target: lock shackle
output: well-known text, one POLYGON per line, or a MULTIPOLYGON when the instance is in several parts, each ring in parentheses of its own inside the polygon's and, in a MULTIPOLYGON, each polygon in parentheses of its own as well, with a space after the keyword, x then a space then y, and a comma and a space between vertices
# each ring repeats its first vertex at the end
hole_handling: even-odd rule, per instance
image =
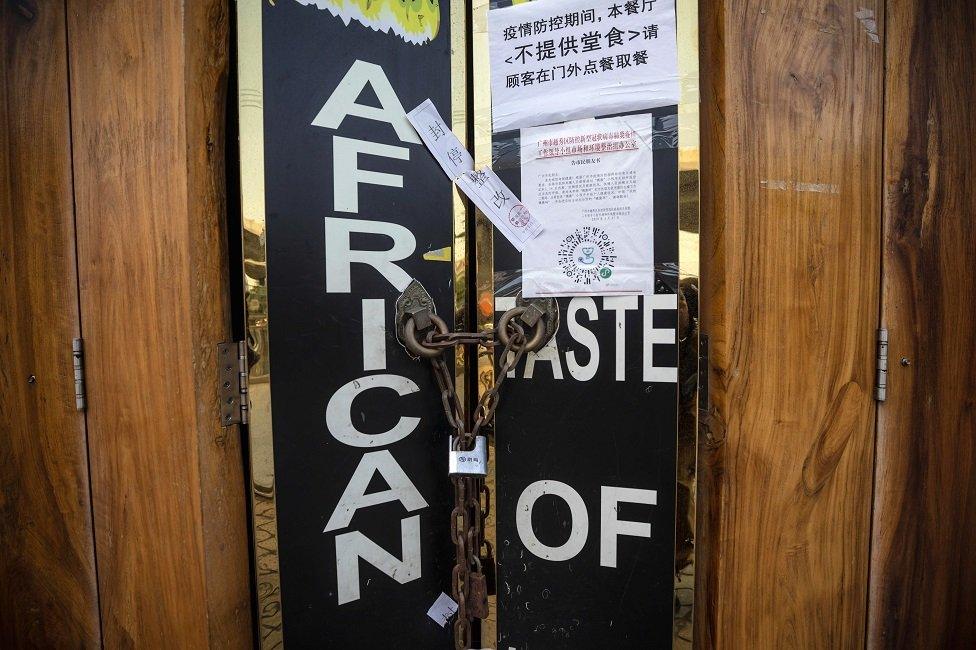
MULTIPOLYGON (((429 359, 433 359, 441 356, 442 352, 441 348, 433 348, 425 346, 422 342, 417 339, 416 323, 413 317, 408 317, 404 324, 403 336, 404 340, 403 342, 408 351, 416 356, 429 359)), ((430 318, 437 332, 442 335, 448 334, 448 327, 444 320, 431 313, 430 318)))
MULTIPOLYGON (((512 319, 524 313, 528 308, 524 306, 519 306, 506 311, 499 320, 497 330, 497 336, 504 346, 508 346, 510 338, 508 330, 508 326, 512 319)), ((536 350, 542 345, 545 334, 545 325, 541 317, 535 323, 532 335, 524 344, 525 350, 531 352, 536 350)))

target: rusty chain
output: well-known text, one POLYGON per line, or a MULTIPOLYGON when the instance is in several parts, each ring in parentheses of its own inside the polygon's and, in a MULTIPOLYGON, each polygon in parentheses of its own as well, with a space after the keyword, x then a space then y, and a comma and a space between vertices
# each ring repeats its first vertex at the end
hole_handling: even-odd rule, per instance
MULTIPOLYGON (((430 362, 437 385, 446 419, 453 433, 455 451, 469 451, 474 449, 477 436, 491 425, 500 400, 499 392, 510 370, 516 366, 525 353, 542 347, 545 325, 541 312, 526 314, 530 308, 519 306, 503 314, 494 330, 480 333, 448 332, 444 321, 429 312, 409 314, 404 329, 404 343, 411 353, 430 362), (482 395, 474 412, 474 420, 468 428, 464 409, 455 387, 451 371, 444 357, 446 351, 465 345, 479 346, 493 351, 499 342, 503 345, 493 386, 482 395), (531 339, 527 336, 524 324, 533 328, 531 339), (420 333, 417 322, 428 325, 420 333)), ((454 504, 450 520, 451 537, 455 547, 455 565, 452 571, 451 594, 459 607, 453 629, 455 649, 465 650, 471 646, 471 627, 474 620, 488 617, 487 578, 483 572, 482 549, 486 550, 485 559, 493 558, 493 550, 484 537, 485 525, 490 512, 490 495, 483 477, 451 475, 454 491, 454 504)))

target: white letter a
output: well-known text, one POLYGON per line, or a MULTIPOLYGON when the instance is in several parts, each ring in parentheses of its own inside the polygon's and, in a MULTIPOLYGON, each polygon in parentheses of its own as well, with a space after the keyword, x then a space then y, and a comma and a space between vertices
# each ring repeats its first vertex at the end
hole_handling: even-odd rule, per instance
POLYGON ((408 512, 427 507, 427 503, 388 449, 364 454, 338 502, 323 532, 329 532, 347 527, 358 509, 399 500, 408 512), (369 494, 365 493, 373 476, 378 471, 389 486, 389 489, 369 494))
POLYGON ((416 144, 422 143, 415 131, 408 121, 403 107, 382 68, 377 65, 356 60, 313 120, 311 125, 337 130, 347 115, 390 123, 401 141, 416 144), (367 84, 371 86, 379 101, 381 108, 358 104, 356 100, 367 84))

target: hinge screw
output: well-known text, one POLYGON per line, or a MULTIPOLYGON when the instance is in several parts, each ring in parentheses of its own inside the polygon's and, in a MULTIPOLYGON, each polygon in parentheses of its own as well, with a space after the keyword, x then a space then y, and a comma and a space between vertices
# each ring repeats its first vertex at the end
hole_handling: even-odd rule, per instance
POLYGON ((907 367, 911 365, 911 360, 906 357, 902 357, 900 360, 900 364, 904 367, 907 367))
POLYGON ((32 374, 28 376, 27 382, 30 384, 35 384, 36 382, 36 376, 32 374))
POLYGON ((32 21, 36 19, 37 9, 33 1, 27 0, 16 0, 14 4, 17 11, 26 21, 32 21))

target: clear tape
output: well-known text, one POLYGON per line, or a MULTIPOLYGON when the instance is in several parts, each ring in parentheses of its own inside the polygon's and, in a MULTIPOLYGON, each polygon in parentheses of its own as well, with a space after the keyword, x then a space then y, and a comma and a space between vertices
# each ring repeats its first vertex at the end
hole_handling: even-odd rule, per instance
MULTIPOLYGON (((697 143, 697 122, 679 125, 679 118, 683 123, 689 116, 681 112, 683 104, 679 104, 676 113, 653 115, 668 107, 636 111, 610 116, 602 116, 570 121, 575 122, 614 119, 621 120, 638 135, 639 146, 656 150, 679 149, 679 131, 694 128, 697 143), (646 134, 647 127, 637 128, 627 118, 652 115, 650 134, 646 134)), ((520 170, 523 162, 539 155, 537 151, 530 151, 531 144, 527 137, 524 144, 520 129, 492 133, 492 123, 489 111, 477 116, 477 128, 491 135, 490 159, 492 168, 497 172, 520 170)), ((682 280, 679 264, 671 262, 664 263, 654 262, 654 292, 659 293, 675 293, 682 280)), ((493 276, 495 297, 513 297, 521 291, 524 273, 522 268, 502 270, 497 268, 493 276)), ((692 74, 681 74, 680 79, 682 86, 689 85, 697 90, 697 70, 692 74)), ((489 0, 490 9, 506 7, 513 5, 512 0, 489 0)), ((688 133, 680 136, 688 140, 688 133)))
MULTIPOLYGON (((523 159, 523 147, 519 131, 509 131, 495 134, 492 144, 492 165, 496 172, 505 169, 516 169, 520 167, 523 159)), ((653 126, 650 138, 650 145, 653 150, 678 148, 679 138, 679 121, 677 113, 653 117, 653 126)), ((621 119, 626 123, 628 115, 624 115, 613 118, 594 118, 598 121, 602 119, 621 119)), ((643 145, 648 146, 648 139, 642 136, 643 145)), ((635 130, 639 135, 641 131, 635 130)))
MULTIPOLYGON (((515 297, 522 289, 523 270, 518 268, 513 270, 496 270, 493 275, 494 291, 495 297, 515 297)), ((654 264, 655 280, 655 293, 674 293, 679 283, 680 274, 678 264, 671 263, 654 264)))

